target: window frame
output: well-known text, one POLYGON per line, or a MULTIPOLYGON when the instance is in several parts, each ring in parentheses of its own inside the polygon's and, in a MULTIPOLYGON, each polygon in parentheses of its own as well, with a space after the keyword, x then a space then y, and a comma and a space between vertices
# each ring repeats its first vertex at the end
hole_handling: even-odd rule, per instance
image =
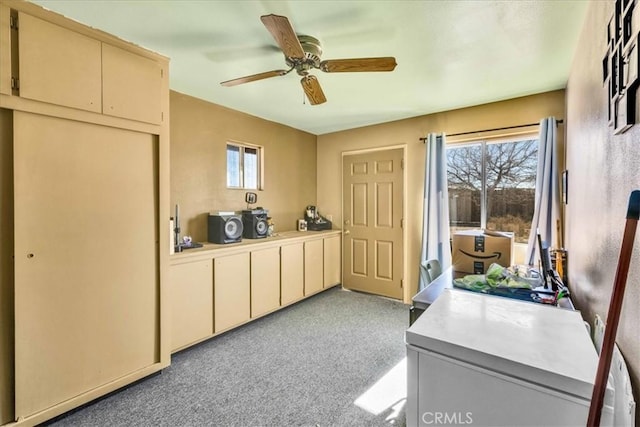
POLYGON ((262 191, 264 188, 264 147, 259 145, 249 143, 227 140, 225 147, 226 179, 226 188, 230 190, 247 190, 262 191), (244 169, 245 151, 246 148, 256 150, 257 156, 256 169, 256 188, 250 188, 245 185, 245 167, 244 169), (238 174, 239 182, 239 186, 229 186, 229 160, 228 155, 230 146, 238 149, 239 155, 238 174))

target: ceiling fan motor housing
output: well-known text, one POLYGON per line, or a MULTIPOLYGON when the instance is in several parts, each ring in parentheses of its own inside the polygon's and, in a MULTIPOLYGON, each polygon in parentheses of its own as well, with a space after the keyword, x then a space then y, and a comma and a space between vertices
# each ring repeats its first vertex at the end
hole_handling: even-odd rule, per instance
POLYGON ((286 57, 285 60, 288 66, 294 68, 299 75, 306 75, 308 70, 312 68, 320 68, 320 60, 323 52, 322 50, 322 46, 319 40, 311 36, 303 35, 298 35, 297 37, 305 54, 305 58, 290 58, 286 57))

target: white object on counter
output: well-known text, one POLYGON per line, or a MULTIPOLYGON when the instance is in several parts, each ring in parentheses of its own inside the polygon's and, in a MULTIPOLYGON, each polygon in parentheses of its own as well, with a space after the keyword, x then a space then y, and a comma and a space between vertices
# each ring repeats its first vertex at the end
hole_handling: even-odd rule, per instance
MULTIPOLYGON (((406 332, 408 365, 407 426, 431 425, 437 416, 450 420, 446 424, 457 424, 527 426, 540 425, 551 426, 586 425, 592 389, 598 362, 598 357, 579 312, 559 309, 538 304, 446 288, 442 294, 406 332)), ((613 389, 609 385, 602 414, 602 426, 612 425, 613 389)))

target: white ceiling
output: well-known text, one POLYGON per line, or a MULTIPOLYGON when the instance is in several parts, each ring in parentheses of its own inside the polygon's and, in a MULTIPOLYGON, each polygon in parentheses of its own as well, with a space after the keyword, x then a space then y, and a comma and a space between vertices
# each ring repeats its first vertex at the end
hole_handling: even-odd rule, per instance
POLYGON ((375 0, 341 1, 265 0, 259 1, 181 0, 34 0, 37 4, 170 57, 170 85, 173 90, 315 134, 320 134, 564 88, 588 2, 580 0, 539 0, 393 1, 375 0), (312 35, 323 42, 323 59, 395 56, 398 64, 393 73, 326 73, 314 70, 329 102, 315 106, 305 103, 299 76, 294 73, 232 87, 219 86, 222 81, 266 71, 286 68, 283 56, 259 18, 271 13, 287 16, 298 34, 312 35))

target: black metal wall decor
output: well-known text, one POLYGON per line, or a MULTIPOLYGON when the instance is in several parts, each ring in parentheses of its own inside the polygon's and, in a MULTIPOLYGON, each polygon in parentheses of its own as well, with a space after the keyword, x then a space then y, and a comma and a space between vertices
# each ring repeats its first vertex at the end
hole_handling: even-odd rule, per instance
POLYGON ((607 50, 602 63, 603 69, 603 83, 608 89, 608 111, 609 125, 613 127, 615 135, 623 133, 636 123, 639 110, 637 103, 640 100, 637 93, 640 82, 638 70, 640 50, 639 46, 640 42, 639 36, 640 22, 640 7, 636 7, 636 0, 616 0, 614 13, 607 27, 607 50))

